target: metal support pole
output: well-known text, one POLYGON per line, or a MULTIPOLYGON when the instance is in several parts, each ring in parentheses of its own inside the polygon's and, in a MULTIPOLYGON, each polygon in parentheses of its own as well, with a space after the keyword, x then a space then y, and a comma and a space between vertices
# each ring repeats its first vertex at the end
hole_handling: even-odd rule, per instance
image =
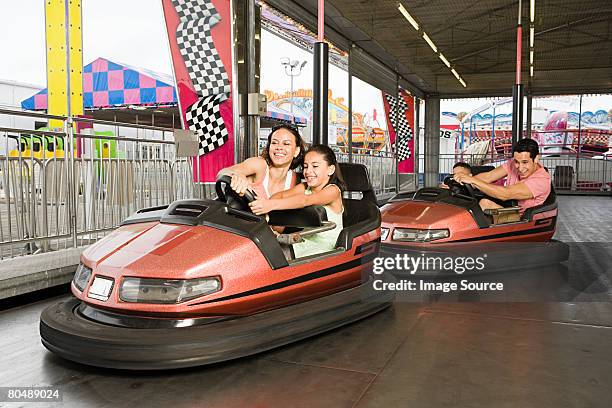
POLYGON ((314 68, 313 91, 313 134, 312 138, 313 144, 319 144, 328 145, 328 58, 329 48, 328 44, 324 42, 324 0, 318 0, 318 40, 314 45, 314 68))
POLYGON ((352 141, 352 83, 351 60, 351 53, 349 50, 349 54, 348 85, 348 117, 347 124, 348 122, 347 137, 348 160, 350 164, 353 162, 352 141))
POLYGON ((491 138, 492 142, 492 162, 494 162, 495 158, 495 122, 496 108, 496 104, 494 103, 492 104, 493 109, 492 126, 492 133, 491 138))
POLYGON ((413 137, 414 137, 414 146, 413 159, 414 163, 413 167, 414 173, 414 181, 415 189, 417 189, 419 185, 419 153, 420 117, 420 100, 416 96, 414 99, 414 113, 415 117, 413 137))
MULTIPOLYGON (((577 189, 577 182, 579 178, 580 164, 580 160, 582 145, 581 147, 582 142, 581 135, 582 111, 582 101, 584 95, 580 94, 579 99, 579 112, 578 135, 578 142, 577 146, 575 166, 576 187, 577 189)), ((574 183, 572 183, 572 187, 574 187, 574 183)), ((567 130, 566 133, 567 136, 567 130)))
POLYGON ((327 43, 323 42, 316 42, 314 45, 314 74, 313 87, 314 91, 313 98, 313 144, 328 144, 328 58, 329 48, 327 43))
POLYGON ((531 93, 527 93, 527 106, 526 131, 526 138, 531 138, 532 122, 532 97, 531 93))
POLYGON ((522 55, 522 1, 518 0, 518 5, 517 43, 516 66, 516 80, 513 89, 513 104, 512 127, 512 144, 514 145, 522 136, 522 125, 523 103, 523 86, 521 83, 522 55))
MULTIPOLYGON (((257 52, 256 38, 260 38, 258 26, 260 21, 259 14, 259 9, 254 0, 247 0, 247 15, 246 19, 247 29, 246 35, 247 73, 247 94, 259 93, 259 60, 257 52)), ((247 140, 247 151, 249 157, 254 157, 258 155, 259 127, 259 117, 256 115, 247 115, 247 130, 246 134, 247 140)))
POLYGON ((293 92, 294 86, 294 75, 290 75, 290 111, 292 118, 292 123, 295 123, 294 110, 294 105, 293 107, 294 101, 293 102, 294 97, 294 90, 293 92))
MULTIPOLYGON (((72 236, 72 243, 75 248, 77 244, 76 201, 75 184, 75 168, 74 155, 73 124, 71 106, 71 86, 70 75, 71 71, 70 62, 70 23, 69 2, 66 0, 64 1, 65 11, 65 19, 66 63, 66 77, 67 81, 66 86, 66 110, 67 114, 66 127, 66 134, 68 149, 68 157, 70 161, 68 176, 68 192, 70 228, 72 236)), ((64 164, 67 165, 65 155, 64 164)))
POLYGON ((254 0, 247 0, 242 2, 235 2, 236 11, 235 16, 236 25, 237 71, 237 86, 240 102, 240 114, 239 118, 242 131, 235 141, 239 146, 238 155, 238 161, 243 161, 249 157, 256 156, 258 152, 259 124, 259 116, 248 114, 248 94, 259 92, 259 52, 260 10, 254 0))
POLYGON ((426 99, 425 108, 425 147, 424 152, 425 156, 424 165, 424 187, 434 187, 438 185, 439 181, 439 159, 440 137, 440 98, 431 96, 426 99))
POLYGON ((471 146, 472 142, 472 124, 473 116, 470 115, 470 119, 469 134, 469 143, 471 146))

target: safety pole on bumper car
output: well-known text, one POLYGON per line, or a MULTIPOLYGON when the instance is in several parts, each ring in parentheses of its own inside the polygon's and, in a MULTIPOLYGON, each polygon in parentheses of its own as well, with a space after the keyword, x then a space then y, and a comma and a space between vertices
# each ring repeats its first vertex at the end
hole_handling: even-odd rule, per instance
POLYGON ((313 100, 313 126, 312 143, 328 145, 328 60, 329 46, 324 40, 324 0, 318 0, 318 40, 314 45, 314 70, 313 87, 314 91, 313 100))
POLYGON ((353 162, 353 149, 352 134, 353 130, 352 125, 352 97, 353 99, 352 90, 352 71, 351 69, 353 44, 349 47, 348 60, 348 119, 347 123, 348 127, 347 132, 347 139, 348 162, 351 163, 353 162))
MULTIPOLYGON (((518 5, 517 45, 516 64, 516 80, 513 89, 513 101, 512 124, 512 143, 513 147, 518 140, 522 138, 522 126, 523 104, 523 86, 521 82, 522 44, 522 1, 519 0, 518 5)), ((493 144, 493 152, 495 148, 493 144)))

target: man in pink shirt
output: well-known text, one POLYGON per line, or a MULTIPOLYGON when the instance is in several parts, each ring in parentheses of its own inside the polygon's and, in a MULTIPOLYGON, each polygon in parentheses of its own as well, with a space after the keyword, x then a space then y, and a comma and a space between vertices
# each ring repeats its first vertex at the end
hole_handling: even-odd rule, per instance
MULTIPOLYGON (((513 158, 493 170, 473 176, 463 175, 458 175, 454 177, 457 182, 470 184, 488 196, 504 201, 509 200, 517 200, 522 212, 529 208, 541 205, 546 199, 550 193, 551 185, 551 179, 549 174, 540 164, 539 147, 536 141, 532 139, 520 139, 513 148, 513 158), (492 184, 506 176, 505 186, 492 184)), ((501 208, 502 206, 494 201, 484 198, 479 203, 483 210, 488 209, 501 208)))

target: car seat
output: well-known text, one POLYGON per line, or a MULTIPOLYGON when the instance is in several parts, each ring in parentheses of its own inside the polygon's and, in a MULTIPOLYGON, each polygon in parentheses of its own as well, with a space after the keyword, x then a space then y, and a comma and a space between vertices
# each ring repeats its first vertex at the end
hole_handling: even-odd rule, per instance
POLYGON ((346 185, 346 189, 343 195, 343 203, 344 207, 343 222, 344 229, 341 232, 336 243, 336 247, 343 247, 347 250, 351 248, 353 239, 358 236, 379 228, 381 220, 380 212, 378 208, 375 195, 370 182, 367 168, 363 164, 349 163, 338 163, 346 185))

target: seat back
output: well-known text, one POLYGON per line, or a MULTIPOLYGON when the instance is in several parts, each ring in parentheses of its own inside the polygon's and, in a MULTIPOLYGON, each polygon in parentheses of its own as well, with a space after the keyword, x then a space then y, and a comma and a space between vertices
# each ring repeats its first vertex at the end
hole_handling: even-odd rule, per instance
POLYGON ((484 165, 480 166, 472 166, 472 175, 475 176, 478 174, 487 172, 491 171, 495 169, 495 167, 491 165, 484 165))
POLYGON ((338 163, 339 166, 346 185, 346 189, 345 196, 351 196, 355 193, 361 193, 363 198, 375 204, 376 204, 376 197, 370 182, 368 170, 365 165, 354 163, 338 163))
POLYGON ((554 187, 558 188, 561 190, 568 190, 572 188, 573 181, 574 177, 574 168, 571 166, 556 166, 554 171, 553 182, 554 187))
POLYGON ((555 190, 553 183, 551 183, 551 189, 549 194, 545 201, 541 205, 529 208, 524 211, 522 218, 525 220, 531 221, 534 215, 536 214, 553 210, 557 208, 557 198, 555 190))
POLYGON ((376 203, 376 197, 371 185, 367 168, 363 164, 349 163, 338 163, 346 185, 346 190, 343 196, 344 213, 343 216, 343 224, 344 228, 340 234, 337 241, 336 246, 351 249, 353 238, 380 227, 380 212, 376 203))

